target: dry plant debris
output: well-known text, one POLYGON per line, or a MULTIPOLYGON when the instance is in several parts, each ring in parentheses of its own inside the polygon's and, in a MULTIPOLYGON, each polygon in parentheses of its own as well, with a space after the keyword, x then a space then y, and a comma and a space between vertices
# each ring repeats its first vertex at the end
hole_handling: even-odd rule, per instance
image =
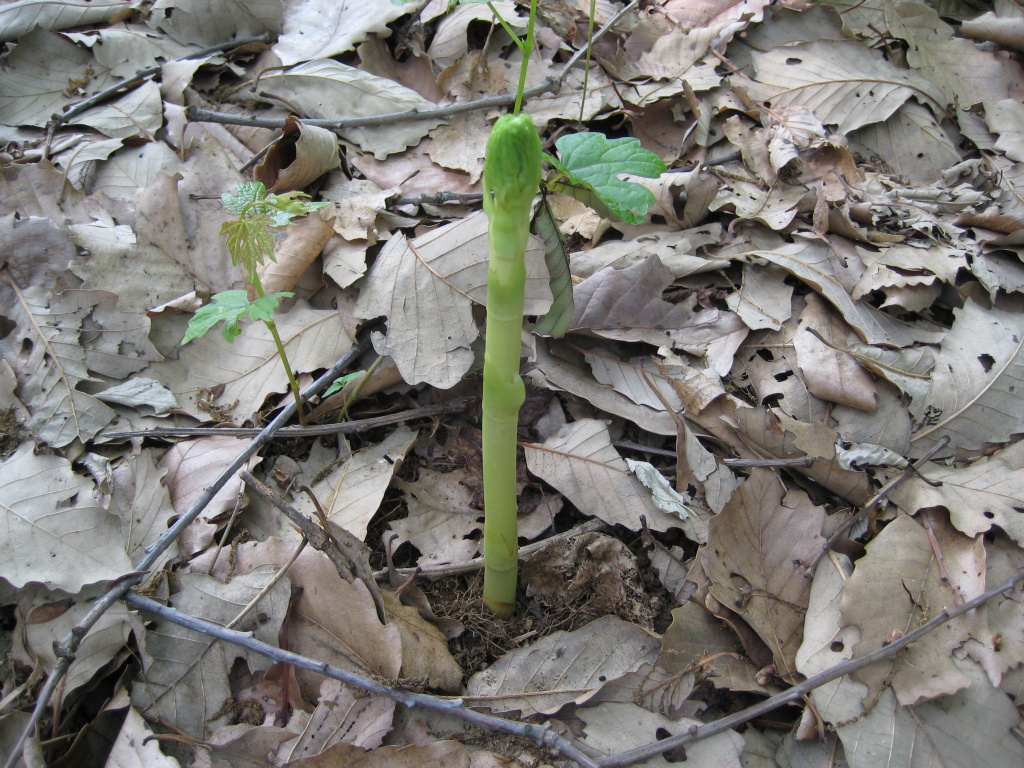
MULTIPOLYGON (((556 302, 572 319, 563 338, 528 322, 524 340, 528 398, 521 415, 520 530, 527 543, 518 613, 507 625, 482 614, 475 581, 482 511, 478 414, 465 396, 477 394, 487 254, 478 194, 486 132, 514 89, 518 51, 484 4, 305 1, 17 2, 0 6, 0 448, 0 758, 8 765, 544 766, 690 763, 703 766, 1000 767, 1024 764, 1024 353, 1024 5, 1001 0, 982 14, 974 3, 782 2, 542 3, 527 106, 547 141, 580 129, 636 137, 671 169, 647 185, 658 202, 640 225, 608 219, 552 188, 550 225, 528 253, 527 314, 536 321, 556 302), (245 287, 218 232, 229 216, 219 198, 251 175, 275 193, 300 188, 330 204, 285 233, 260 278, 268 290, 293 292, 276 321, 302 386, 320 391, 341 374, 366 371, 311 411, 320 431, 285 430, 295 408, 266 327, 245 323, 233 345, 214 332, 180 347, 189 316, 217 292, 245 287), (555 227, 571 250, 572 305, 548 288, 555 227), (174 439, 166 429, 247 426, 254 439, 211 431, 174 439), (602 28, 584 78, 590 12, 602 28)), ((523 30, 526 9, 506 0, 493 4, 512 29, 523 30)))

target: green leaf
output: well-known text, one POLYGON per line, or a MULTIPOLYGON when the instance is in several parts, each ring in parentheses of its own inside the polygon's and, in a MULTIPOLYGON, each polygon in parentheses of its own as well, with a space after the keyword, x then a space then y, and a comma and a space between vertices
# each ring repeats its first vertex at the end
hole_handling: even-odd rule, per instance
POLYGON ((259 182, 241 182, 236 185, 235 194, 227 193, 222 194, 222 202, 226 210, 235 215, 242 215, 248 207, 266 198, 266 190, 265 185, 259 182))
MULTIPOLYGON (((231 318, 235 319, 237 324, 237 317, 244 312, 249 303, 246 290, 231 290, 222 292, 213 296, 211 303, 199 309, 189 321, 188 329, 181 343, 185 344, 193 339, 204 335, 218 323, 231 318)), ((225 336, 230 342, 235 336, 225 336)), ((234 335, 238 334, 237 326, 234 335)))
POLYGON ((229 343, 241 333, 238 324, 243 315, 247 315, 250 320, 268 322, 273 320, 274 313, 281 299, 295 295, 289 292, 280 292, 267 295, 250 302, 247 290, 229 290, 217 294, 212 297, 211 303, 199 309, 190 320, 186 334, 182 341, 183 345, 196 338, 204 335, 221 321, 225 323, 221 333, 229 343))
POLYGON ((642 185, 620 179, 619 175, 628 174, 650 178, 656 178, 667 169, 655 153, 642 148, 638 139, 630 138, 609 139, 600 133, 586 132, 563 136, 556 141, 562 159, 547 158, 552 165, 565 176, 568 184, 592 189, 607 206, 610 211, 627 223, 641 224, 650 204, 656 201, 654 195, 642 185))
POLYGON ((256 264, 264 264, 264 257, 269 257, 272 261, 276 261, 274 254, 274 240, 267 228, 270 219, 266 216, 228 221, 223 223, 220 234, 227 237, 226 242, 234 266, 244 264, 247 272, 256 264))
POLYGON ((364 371, 357 371, 345 375, 336 379, 322 395, 321 397, 325 398, 339 391, 350 381, 364 374, 364 371))

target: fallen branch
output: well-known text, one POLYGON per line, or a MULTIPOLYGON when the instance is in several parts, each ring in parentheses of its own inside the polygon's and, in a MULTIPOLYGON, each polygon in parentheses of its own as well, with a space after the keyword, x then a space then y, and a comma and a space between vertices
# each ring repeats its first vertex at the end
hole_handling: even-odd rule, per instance
MULTIPOLYGON (((25 743, 40 721, 59 683, 67 672, 83 639, 107 609, 130 590, 158 560, 160 556, 171 544, 198 516, 212 500, 221 487, 246 465, 249 459, 285 425, 296 412, 296 401, 290 400, 280 413, 217 477, 188 511, 160 536, 158 540, 146 548, 145 553, 133 572, 125 575, 94 603, 92 608, 60 642, 54 644, 56 662, 40 693, 30 719, 11 749, 4 768, 12 768, 20 758, 25 743)), ((369 347, 368 334, 341 357, 330 369, 303 392, 303 398, 307 399, 326 388, 369 347)))
POLYGON ((467 708, 461 698, 449 699, 403 690, 322 662, 266 644, 252 637, 251 633, 228 629, 188 615, 129 590, 123 597, 124 601, 141 610, 202 634, 225 641, 267 657, 277 662, 289 664, 323 675, 359 689, 391 699, 408 707, 418 707, 451 715, 464 721, 483 728, 528 738, 545 747, 554 749, 567 758, 575 761, 584 768, 598 768, 598 764, 552 730, 549 725, 540 725, 504 719, 467 708))
MULTIPOLYGON (((445 402, 371 418, 328 424, 305 426, 290 426, 284 427, 276 432, 276 437, 280 439, 354 433, 392 424, 464 411, 477 398, 471 397, 462 397, 445 402)), ((219 427, 197 428, 168 428, 102 433, 97 437, 111 440, 138 437, 165 438, 180 437, 203 437, 218 436, 253 437, 261 434, 263 429, 253 428, 219 427)))
POLYGON ((893 656, 903 649, 944 624, 985 604, 996 596, 1013 588, 1024 579, 1024 568, 1002 584, 949 611, 943 611, 917 629, 881 648, 863 657, 842 662, 783 692, 745 709, 711 723, 690 728, 687 732, 658 742, 596 760, 599 768, 616 768, 644 761, 674 748, 695 742, 736 727, 801 698, 814 689, 834 680, 893 656))
MULTIPOLYGON (((515 94, 504 94, 431 109, 418 110, 414 109, 380 115, 341 119, 335 118, 300 118, 300 123, 333 130, 367 126, 376 126, 423 119, 445 119, 458 114, 496 107, 514 105, 515 94)), ((274 118, 224 113, 193 106, 188 106, 185 111, 186 117, 190 121, 237 125, 266 128, 281 128, 285 126, 286 118, 274 118)), ((524 90, 523 98, 531 98, 547 93, 557 93, 569 73, 586 53, 587 45, 575 52, 556 75, 550 76, 537 85, 524 90)), ((637 7, 639 0, 632 0, 596 32, 591 42, 591 46, 611 29, 627 14, 637 7)))

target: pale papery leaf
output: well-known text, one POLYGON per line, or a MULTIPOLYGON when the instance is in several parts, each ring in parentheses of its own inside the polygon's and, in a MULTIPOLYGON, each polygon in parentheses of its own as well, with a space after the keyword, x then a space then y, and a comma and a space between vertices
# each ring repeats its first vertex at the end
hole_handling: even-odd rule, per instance
POLYGON ((796 672, 795 655, 800 643, 810 584, 798 564, 801 560, 810 561, 820 552, 824 540, 820 535, 824 514, 823 508, 814 506, 802 491, 786 492, 773 472, 757 468, 733 494, 721 512, 710 521, 707 547, 701 551, 700 557, 705 571, 712 581, 711 594, 722 603, 731 607, 751 625, 773 653, 779 676, 792 677, 796 672))
POLYGON ((650 407, 655 410, 664 410, 666 405, 677 412, 682 411, 682 405, 674 391, 654 362, 649 359, 640 358, 629 361, 620 361, 611 353, 597 347, 590 351, 584 351, 583 354, 593 373, 594 379, 600 383, 611 387, 637 404, 650 407))
MULTIPOLYGON (((810 677, 852 658, 855 645, 860 642, 861 634, 858 627, 843 623, 840 607, 844 586, 853 571, 853 565, 846 555, 836 554, 823 560, 815 572, 811 586, 802 643, 796 654, 797 669, 805 676, 810 677)), ((862 716, 866 710, 863 702, 869 694, 869 686, 853 680, 850 676, 844 676, 815 689, 811 695, 823 718, 831 723, 848 722, 862 716)))
MULTIPOLYGON (((310 117, 333 119, 344 117, 365 117, 404 111, 430 109, 436 107, 414 91, 392 81, 329 59, 322 58, 297 65, 283 72, 273 71, 260 78, 260 90, 288 94, 288 101, 310 117)), ((344 135, 379 160, 415 145, 433 128, 443 121, 433 118, 407 121, 399 124, 342 129, 344 135)), ((260 96, 246 93, 246 98, 260 96)))
MULTIPOLYGON (((161 62, 166 64, 199 51, 199 45, 183 45, 140 24, 123 23, 117 26, 92 30, 86 33, 64 33, 65 37, 75 42, 89 47, 100 64, 109 69, 112 74, 119 78, 130 78, 139 70, 161 62)), ((193 62, 196 66, 210 57, 198 57, 193 62)), ((161 73, 164 87, 168 83, 166 70, 161 73)), ((115 4, 108 0, 107 4, 115 4)))
POLYGON ((924 474, 931 480, 942 484, 938 487, 931 486, 917 477, 908 478, 906 482, 891 492, 890 498, 903 509, 910 513, 922 508, 941 507, 947 508, 954 526, 968 536, 974 537, 990 530, 993 525, 998 526, 1024 548, 1024 522, 1021 518, 1021 501, 1024 497, 1024 443, 1018 442, 989 457, 980 458, 966 466, 948 466, 938 463, 929 464, 924 474))
MULTIPOLYGON (((332 468, 312 488, 328 519, 340 526, 359 539, 364 539, 370 521, 378 510, 384 495, 417 437, 418 433, 402 425, 383 441, 357 452, 346 461, 332 468)), ((302 494, 295 499, 294 506, 309 518, 316 518, 316 511, 308 495, 302 494)))
POLYGON ((572 330, 587 330, 605 337, 626 341, 643 341, 654 346, 672 346, 693 349, 720 337, 742 323, 730 313, 697 309, 692 300, 685 303, 672 304, 662 299, 661 294, 673 282, 673 276, 656 255, 652 254, 642 262, 624 269, 604 268, 574 287, 576 313, 570 326, 572 330))
POLYGON ((66 227, 59 227, 52 219, 37 216, 17 217, 13 212, 0 218, 0 246, 5 254, 7 269, 15 284, 26 288, 37 287, 51 289, 57 286, 62 279, 61 273, 75 257, 74 245, 66 227))
POLYGON ((277 33, 281 31, 283 11, 281 0, 250 0, 241 5, 231 0, 156 0, 147 19, 150 26, 163 32, 183 44, 216 45, 226 40, 247 38, 268 32, 277 33))
POLYGON ((871 711, 862 718, 836 725, 850 768, 875 768, 880 760, 886 763, 956 766, 960 768, 999 768, 1024 762, 1024 746, 1012 733, 1019 723, 1019 715, 1006 695, 992 686, 973 662, 952 659, 952 663, 962 670, 970 685, 953 696, 913 707, 900 706, 891 689, 885 689, 871 711))
MULTIPOLYGON (((142 558, 145 548, 156 541, 165 531, 176 512, 171 500, 168 488, 164 482, 166 471, 158 466, 157 453, 152 449, 144 449, 138 453, 130 455, 112 469, 113 491, 111 498, 110 510, 117 513, 121 521, 122 534, 126 543, 126 552, 132 561, 136 562, 142 558)), ((176 555, 176 546, 172 544, 163 554, 168 559, 176 555)))
MULTIPOLYGON (((314 552, 309 554, 298 584, 303 587, 303 592, 294 602, 289 634, 289 647, 293 651, 365 676, 379 676, 389 680, 399 678, 402 661, 401 633, 394 624, 382 625, 379 621, 374 603, 366 586, 360 580, 350 584, 341 578, 326 556, 314 552)), ((316 701, 322 677, 312 672, 296 670, 299 684, 305 698, 316 701)))
POLYGON ((962 34, 976 39, 993 41, 1010 48, 1024 49, 1024 18, 1011 9, 1001 8, 999 13, 990 11, 972 19, 965 20, 961 26, 962 34))
POLYGON ((903 40, 908 44, 907 63, 941 89, 948 103, 956 103, 965 108, 984 102, 993 101, 1012 95, 1018 98, 1023 94, 1020 85, 1022 72, 1019 66, 1013 67, 996 52, 982 49, 972 42, 954 34, 954 29, 942 20, 936 10, 923 5, 898 6, 888 15, 890 33, 895 37, 903 40))
POLYGON ((815 459, 811 467, 798 470, 833 492, 856 504, 866 502, 873 494, 872 484, 863 472, 844 470, 836 460, 834 446, 839 434, 823 423, 806 423, 795 419, 776 409, 751 408, 739 407, 734 414, 737 430, 744 438, 744 442, 751 443, 760 451, 779 458, 795 458, 810 456, 815 459))
POLYGON ((942 334, 902 322, 863 303, 854 302, 836 276, 838 265, 834 265, 835 255, 827 246, 819 242, 807 240, 795 242, 770 251, 754 251, 749 254, 771 261, 818 290, 840 313, 845 321, 856 329, 866 343, 900 346, 909 346, 916 342, 934 343, 942 339, 942 334))
MULTIPOLYGON (((134 684, 131 701, 142 712, 159 717, 197 738, 205 738, 214 716, 232 694, 227 677, 235 657, 244 658, 252 671, 266 669, 272 662, 266 657, 229 645, 173 623, 162 621, 147 629, 143 641, 152 659, 146 666, 141 680, 134 684)), ((181 574, 177 580, 181 589, 170 599, 171 606, 189 615, 222 625, 230 624, 250 602, 275 578, 276 568, 264 567, 236 577, 226 584, 203 574, 181 574)), ((258 608, 259 616, 252 612, 241 620, 257 640, 275 645, 289 604, 290 585, 287 578, 280 578, 261 598, 258 608)))
POLYGON ((0 306, 17 328, 0 341, 0 355, 11 365, 18 377, 21 399, 33 414, 27 425, 41 439, 58 448, 66 446, 77 440, 90 440, 113 419, 114 411, 93 396, 78 389, 79 385, 93 380, 86 365, 86 350, 81 346, 83 324, 99 303, 113 299, 113 295, 108 292, 73 290, 58 295, 34 286, 23 291, 8 278, 0 281, 0 306))
POLYGON ((53 162, 66 172, 69 183, 77 190, 81 192, 87 192, 94 178, 97 167, 102 162, 107 160, 111 154, 123 147, 122 139, 98 139, 94 136, 92 141, 87 140, 83 137, 82 141, 73 143, 70 148, 53 156, 53 162))
POLYGON ((526 647, 509 652, 483 672, 476 673, 469 681, 465 700, 473 706, 485 706, 496 712, 520 711, 522 717, 540 713, 552 714, 570 702, 581 704, 593 697, 603 684, 654 661, 660 648, 659 637, 614 616, 606 616, 572 632, 556 632, 526 647))
MULTIPOLYGON (((141 146, 133 147, 125 147, 112 154, 105 162, 99 165, 92 186, 93 194, 101 193, 110 198, 121 201, 122 205, 134 212, 138 198, 139 187, 147 187, 156 182, 161 175, 171 176, 179 169, 180 161, 176 154, 163 142, 149 142, 141 146)), ((122 215, 117 218, 127 218, 122 215)))
POLYGON ((628 419, 647 431, 661 435, 675 435, 677 425, 671 414, 662 408, 656 409, 637 404, 628 397, 610 386, 596 382, 583 355, 578 349, 563 342, 549 342, 544 339, 536 339, 536 370, 530 374, 533 382, 553 389, 566 391, 586 400, 602 411, 628 419))
MULTIPOLYGON (((241 333, 231 344, 219 333, 210 333, 192 341, 181 350, 177 360, 153 364, 145 374, 164 383, 174 394, 183 408, 200 419, 206 418, 199 402, 207 391, 223 386, 217 405, 243 419, 260 409, 268 395, 288 392, 288 381, 272 337, 263 323, 247 322, 240 325, 241 333)), ((330 367, 352 345, 343 320, 338 311, 313 309, 301 301, 288 310, 277 313, 275 322, 292 366, 307 371, 330 367)))
MULTIPOLYGON (((586 726, 585 743, 599 755, 610 755, 656 742, 662 734, 676 735, 684 733, 690 728, 701 725, 700 721, 685 717, 674 719, 650 712, 632 703, 606 703, 579 712, 586 726)), ((686 745, 686 758, 695 764, 712 768, 740 768, 742 764, 740 758, 744 745, 744 738, 731 729, 705 739, 686 745)), ((668 768, 676 763, 670 761, 662 754, 644 761, 644 765, 650 768, 668 768)))
POLYGON ((597 517, 612 525, 623 525, 636 532, 641 529, 640 517, 645 515, 649 528, 663 531, 673 527, 682 528, 696 541, 703 541, 707 533, 704 524, 694 517, 684 521, 657 508, 650 493, 628 469, 625 462, 611 443, 606 421, 585 419, 567 425, 557 434, 540 445, 529 445, 524 449, 529 470, 561 491, 584 515, 597 517))
POLYGON ((1020 329, 1022 325, 1016 315, 996 309, 984 309, 969 299, 962 308, 954 311, 955 317, 952 329, 944 338, 931 375, 931 388, 914 423, 913 443, 915 451, 924 452, 943 436, 952 438, 947 451, 962 449, 976 451, 988 443, 1004 442, 1014 433, 1024 432, 1024 416, 1020 407, 1021 395, 1019 384, 1024 377, 1024 340, 1020 329))
POLYGON ((47 30, 56 31, 74 27, 96 24, 107 21, 130 8, 132 0, 68 0, 57 3, 46 0, 24 0, 20 2, 10 3, 0 11, 0 41, 13 41, 36 27, 47 30))
POLYGON ((672 611, 672 621, 662 638, 662 648, 657 665, 674 676, 692 669, 703 667, 712 673, 709 679, 716 688, 764 693, 766 687, 757 683, 757 669, 749 659, 742 656, 742 647, 737 636, 733 633, 697 601, 687 600, 684 604, 672 611))
POLYGON ((850 149, 865 155, 877 156, 885 162, 886 169, 894 176, 911 185, 928 185, 940 180, 944 171, 953 166, 960 160, 960 154, 947 129, 941 125, 927 108, 913 101, 908 101, 894 114, 885 121, 866 126, 850 134, 850 149))
POLYGON ((334 229, 331 222, 315 212, 307 217, 288 226, 282 239, 277 245, 275 252, 276 261, 267 260, 258 271, 265 293, 269 294, 281 291, 291 291, 321 254, 327 244, 334 237, 334 229))
POLYGON ((816 41, 752 54, 755 81, 750 81, 752 98, 770 101, 773 106, 807 105, 822 123, 837 126, 841 134, 869 124, 886 120, 910 98, 916 98, 926 104, 941 109, 946 101, 941 91, 914 70, 902 70, 859 43, 852 41, 834 42, 816 41))
POLYGON ((730 379, 738 386, 751 388, 756 403, 781 409, 794 418, 811 423, 821 421, 825 418, 827 404, 812 393, 800 374, 800 367, 793 341, 799 330, 799 316, 800 306, 798 302, 793 308, 798 314, 790 317, 779 331, 764 331, 751 335, 744 349, 738 354, 730 379))
POLYGON ((287 119, 282 137, 275 142, 259 164, 254 168, 254 178, 264 183, 269 191, 278 194, 304 188, 329 171, 337 168, 340 162, 337 136, 327 129, 302 123, 291 114, 287 119))
POLYGON ((409 6, 397 5, 387 0, 376 0, 367 3, 349 0, 339 3, 332 0, 299 0, 286 5, 283 23, 284 32, 272 48, 283 64, 288 65, 312 59, 326 59, 354 49, 356 45, 372 34, 391 35, 386 25, 411 11, 409 6))
POLYGON ((842 340, 853 334, 851 330, 827 305, 817 294, 808 294, 805 310, 800 314, 800 330, 792 338, 802 378, 810 393, 823 400, 872 412, 877 410, 876 395, 877 391, 867 371, 859 365, 855 358, 831 347, 820 341, 820 337, 842 340), (813 329, 817 335, 810 333, 808 329, 813 329))
POLYGON ((389 525, 387 537, 393 532, 397 536, 392 545, 395 549, 408 541, 421 552, 417 564, 421 566, 466 562, 478 554, 481 542, 473 537, 482 530, 482 510, 474 508, 471 503, 475 493, 464 481, 472 476, 465 468, 442 474, 430 469, 422 469, 415 484, 397 479, 396 486, 405 491, 408 514, 405 518, 393 521, 389 525))
POLYGON ((768 268, 753 264, 744 264, 743 269, 743 281, 741 289, 727 297, 726 302, 729 308, 741 318, 746 326, 752 330, 769 329, 778 331, 791 314, 791 301, 793 289, 784 283, 784 274, 776 268, 768 268))
POLYGON ((5 124, 44 126, 53 114, 80 100, 82 96, 68 89, 71 82, 83 83, 80 87, 88 96, 113 85, 114 79, 98 65, 91 53, 60 36, 39 28, 21 36, 17 46, 5 59, 5 76, 0 85, 0 108, 5 124))
POLYGON ((431 689, 437 689, 450 694, 460 693, 462 681, 462 670, 448 649, 448 639, 439 628, 421 616, 417 608, 402 604, 398 596, 389 591, 384 593, 383 598, 388 622, 397 627, 401 635, 402 653, 401 675, 403 679, 412 679, 431 689))
MULTIPOLYGON (((214 436, 199 440, 183 441, 172 446, 159 462, 158 467, 167 471, 163 481, 167 487, 175 512, 180 515, 188 511, 211 483, 244 449, 244 442, 231 437, 214 436)), ((183 535, 180 545, 190 556, 208 547, 218 526, 213 521, 234 509, 243 485, 240 477, 236 473, 219 491, 183 535)), ((247 464, 250 471, 259 459, 255 455, 247 464)))
POLYGON ((384 737, 391 728, 396 702, 378 695, 358 695, 355 690, 333 679, 325 679, 320 688, 320 696, 315 709, 297 741, 289 746, 289 761, 309 758, 322 753, 338 742, 365 749, 373 749, 380 746, 384 737))
POLYGON ((129 707, 127 713, 107 758, 109 765, 144 765, 148 768, 180 768, 180 763, 174 757, 164 754, 160 746, 160 739, 156 737, 149 725, 134 707, 129 707))
MULTIPOLYGON (((67 636, 92 608, 94 602, 106 592, 106 585, 86 587, 73 596, 66 592, 52 591, 33 583, 22 592, 18 611, 20 619, 11 659, 31 667, 39 662, 47 673, 52 671, 57 660, 54 648, 57 643, 67 636)), ((101 616, 78 648, 64 681, 66 695, 70 695, 92 681, 93 677, 119 654, 128 640, 131 629, 128 610, 123 604, 115 604, 101 616)))
MULTIPOLYGON (((949 583, 941 579, 929 538, 922 521, 903 515, 890 524, 868 545, 868 549, 844 587, 841 608, 844 624, 858 626, 861 638, 854 648, 854 658, 858 658, 889 643, 895 634, 905 634, 931 618, 945 606, 973 598, 984 591, 984 553, 982 540, 964 537, 938 515, 928 515, 948 567, 949 583)), ((967 615, 947 623, 889 660, 854 673, 853 678, 868 685, 874 697, 887 685, 891 685, 901 705, 910 705, 945 694, 950 695, 970 684, 970 678, 956 665, 952 650, 959 648, 972 636, 987 641, 991 633, 980 615, 967 615)))

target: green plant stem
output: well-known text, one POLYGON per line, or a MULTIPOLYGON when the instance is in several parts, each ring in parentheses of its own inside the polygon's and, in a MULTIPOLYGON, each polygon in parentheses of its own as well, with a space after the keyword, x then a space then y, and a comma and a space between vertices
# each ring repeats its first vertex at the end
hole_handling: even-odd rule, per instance
MULTIPOLYGON (((284 345, 273 320, 263 320, 270 332, 276 346, 278 354, 286 373, 296 404, 298 418, 302 426, 307 426, 305 415, 301 399, 299 384, 293 372, 284 345)), ((250 274, 250 279, 257 294, 260 298, 265 298, 265 292, 254 268, 250 274)))
POLYGON ((340 422, 348 418, 348 408, 357 398, 363 386, 384 360, 384 356, 378 355, 374 361, 359 378, 346 398, 336 421, 340 422))
POLYGON ((536 15, 538 3, 538 0, 531 0, 526 42, 520 48, 523 57, 520 72, 519 80, 514 107, 513 114, 518 115, 521 110, 529 62, 534 48, 536 15))
POLYGON ((484 604, 498 616, 506 619, 514 611, 518 569, 517 492, 517 430, 519 410, 525 399, 525 387, 519 375, 525 287, 525 261, 533 199, 540 181, 541 144, 529 114, 505 115, 495 124, 488 142, 483 177, 484 209, 489 221, 488 232, 490 259, 488 274, 486 336, 484 363, 482 438, 485 514, 484 537, 484 604))

